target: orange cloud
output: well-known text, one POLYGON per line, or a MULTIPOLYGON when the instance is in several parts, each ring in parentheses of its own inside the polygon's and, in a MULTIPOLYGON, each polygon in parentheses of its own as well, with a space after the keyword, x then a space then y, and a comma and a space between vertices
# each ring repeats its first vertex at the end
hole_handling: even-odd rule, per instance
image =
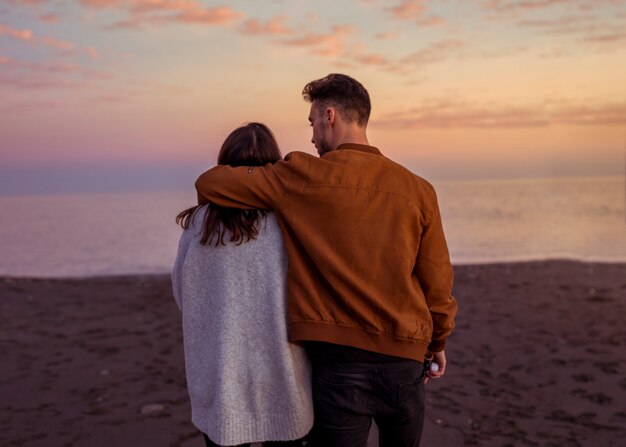
POLYGON ((243 34, 254 35, 261 35, 265 34, 270 35, 289 35, 293 33, 292 29, 284 25, 285 18, 280 16, 268 20, 264 25, 258 19, 251 19, 245 22, 241 31, 243 34))
POLYGON ((372 124, 377 127, 403 129, 428 128, 520 128, 543 127, 557 125, 622 126, 626 124, 626 103, 620 104, 602 104, 591 106, 583 106, 562 104, 557 106, 541 105, 519 106, 503 106, 468 104, 449 101, 425 102, 422 106, 406 111, 386 114, 372 124))

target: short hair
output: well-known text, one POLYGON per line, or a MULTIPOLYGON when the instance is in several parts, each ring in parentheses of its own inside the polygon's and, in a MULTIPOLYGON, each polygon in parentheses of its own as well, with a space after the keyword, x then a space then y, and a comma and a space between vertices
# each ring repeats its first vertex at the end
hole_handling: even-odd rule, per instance
POLYGON ((302 93, 304 99, 308 102, 312 103, 316 101, 324 105, 331 105, 337 108, 344 119, 350 122, 355 122, 361 127, 366 125, 369 119, 371 108, 371 104, 369 94, 362 84, 349 76, 342 74, 332 73, 322 78, 310 82, 303 88, 302 93))

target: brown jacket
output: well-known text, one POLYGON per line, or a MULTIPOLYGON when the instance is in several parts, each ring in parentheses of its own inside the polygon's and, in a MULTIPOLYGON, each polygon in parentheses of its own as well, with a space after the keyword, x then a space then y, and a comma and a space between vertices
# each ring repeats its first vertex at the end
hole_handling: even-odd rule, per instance
POLYGON ((199 203, 211 202, 228 207, 273 209, 282 228, 289 260, 288 279, 290 337, 292 341, 313 340, 351 346, 380 353, 422 361, 427 347, 433 351, 443 350, 446 338, 453 328, 457 305, 452 295, 453 272, 445 239, 435 192, 429 183, 385 157, 373 146, 345 144, 319 158, 300 152, 289 153, 283 161, 261 167, 238 167, 218 166, 201 175, 196 182, 199 203))

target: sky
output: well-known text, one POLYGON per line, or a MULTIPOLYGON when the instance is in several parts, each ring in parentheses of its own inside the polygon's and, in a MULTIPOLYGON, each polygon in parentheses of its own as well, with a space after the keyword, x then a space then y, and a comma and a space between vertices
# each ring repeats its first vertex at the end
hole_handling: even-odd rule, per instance
POLYGON ((345 73, 361 81, 370 93, 373 108, 368 130, 369 143, 416 173, 434 181, 567 176, 623 176, 626 161, 626 0, 315 0, 234 1, 173 0, 1 0, 0 5, 0 193, 105 191, 191 187, 197 175, 214 164, 220 145, 230 131, 248 121, 262 121, 272 128, 284 153, 299 150, 315 154, 308 122, 309 105, 300 96, 305 83, 333 72, 345 73))

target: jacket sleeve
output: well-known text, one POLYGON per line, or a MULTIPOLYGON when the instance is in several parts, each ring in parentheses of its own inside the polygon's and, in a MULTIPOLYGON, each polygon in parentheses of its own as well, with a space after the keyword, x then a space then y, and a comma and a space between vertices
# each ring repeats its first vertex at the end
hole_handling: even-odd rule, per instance
POLYGON ((285 160, 263 166, 250 166, 232 167, 223 165, 217 166, 200 175, 195 184, 199 204, 214 203, 221 206, 247 209, 251 208, 274 209, 285 191, 285 184, 292 175, 290 171, 289 155, 285 160))
POLYGON ((438 352, 444 350, 446 340, 454 327, 454 321, 457 311, 457 302, 452 295, 453 279, 453 271, 445 238, 439 209, 435 196, 435 204, 433 213, 427 225, 423 231, 416 262, 416 274, 424 292, 427 304, 431 314, 433 325, 432 338, 428 348, 431 352, 438 352))

